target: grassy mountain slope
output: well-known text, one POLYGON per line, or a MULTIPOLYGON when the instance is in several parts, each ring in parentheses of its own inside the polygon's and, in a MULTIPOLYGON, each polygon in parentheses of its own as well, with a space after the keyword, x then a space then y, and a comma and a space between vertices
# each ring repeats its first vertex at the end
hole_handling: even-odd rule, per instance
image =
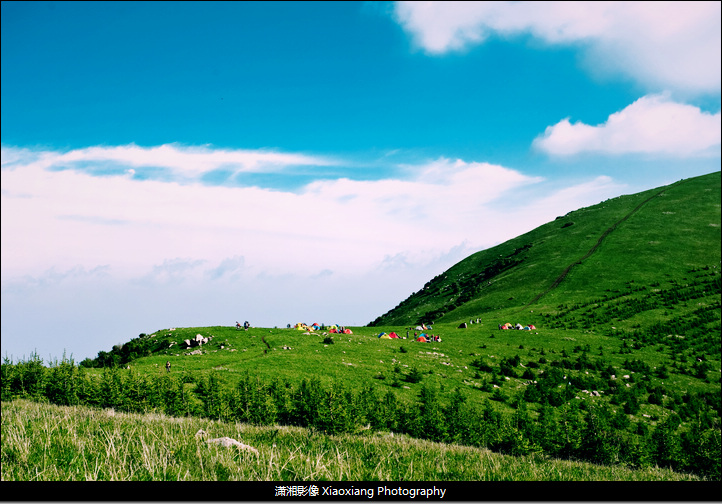
POLYGON ((601 293, 624 291, 631 283, 647 286, 672 279, 680 281, 692 270, 707 267, 720 268, 720 173, 718 172, 636 194, 617 197, 590 207, 579 209, 507 242, 472 255, 430 281, 418 292, 414 293, 396 307, 372 322, 372 326, 439 322, 446 323, 459 322, 494 312, 509 317, 520 312, 556 312, 560 304, 584 303, 599 298, 601 293))

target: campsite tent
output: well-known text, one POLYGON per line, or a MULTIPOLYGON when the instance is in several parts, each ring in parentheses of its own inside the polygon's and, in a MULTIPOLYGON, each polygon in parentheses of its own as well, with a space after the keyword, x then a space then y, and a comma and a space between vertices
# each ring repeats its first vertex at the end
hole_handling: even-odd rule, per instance
POLYGON ((416 330, 424 330, 424 327, 423 327, 419 325, 420 326, 416 326, 415 329, 416 330))
POLYGON ((426 338, 422 336, 421 336, 416 339, 417 342, 427 342, 426 338))
POLYGON ((346 329, 342 332, 345 334, 353 334, 353 333, 350 329, 346 329))
POLYGON ((467 327, 467 323, 463 323, 459 325, 458 328, 461 328, 466 329, 467 327))
POLYGON ((532 324, 529 325, 530 330, 536 330, 536 327, 532 324))
POLYGON ((378 337, 381 339, 392 339, 389 335, 384 332, 381 332, 378 337))
POLYGON ((391 339, 395 338, 399 338, 399 337, 396 332, 391 332, 389 335, 391 339))

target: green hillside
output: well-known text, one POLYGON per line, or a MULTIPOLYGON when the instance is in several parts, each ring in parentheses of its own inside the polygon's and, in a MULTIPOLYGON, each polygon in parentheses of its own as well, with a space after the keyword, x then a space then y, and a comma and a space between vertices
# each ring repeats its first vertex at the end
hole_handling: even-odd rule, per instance
MULTIPOLYGON (((655 310, 653 319, 655 324, 694 311, 692 303, 685 309, 676 304, 674 312, 664 313, 657 308, 665 306, 657 291, 688 284, 690 290, 703 287, 715 276, 699 278, 698 271, 720 272, 720 173, 716 172, 636 194, 617 197, 570 213, 507 242, 472 255, 431 280, 420 290, 371 323, 372 326, 462 322, 496 313, 501 323, 508 318, 515 322, 539 324, 546 320, 540 314, 549 316, 563 314, 569 321, 594 303, 594 313, 609 312, 611 305, 634 299, 648 301, 643 311, 655 310), (569 311, 569 306, 579 306, 577 310, 569 311)), ((622 324, 629 316, 603 316, 606 325, 622 324)), ((714 305, 714 297, 703 296, 708 304, 714 305)))

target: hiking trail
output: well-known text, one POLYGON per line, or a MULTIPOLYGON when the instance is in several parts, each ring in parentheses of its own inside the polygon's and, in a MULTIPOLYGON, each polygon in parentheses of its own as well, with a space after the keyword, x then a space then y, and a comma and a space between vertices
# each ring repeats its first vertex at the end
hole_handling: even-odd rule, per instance
POLYGON ((664 193, 669 189, 685 182, 683 179, 668 186, 641 202, 637 206, 607 229, 601 235, 594 246, 583 256, 565 268, 561 274, 557 277, 547 289, 536 296, 528 303, 521 308, 519 312, 525 309, 535 303, 544 296, 561 284, 561 283, 575 266, 582 264, 582 262, 590 257, 599 247, 605 238, 617 228, 621 224, 637 212, 648 202, 664 193))

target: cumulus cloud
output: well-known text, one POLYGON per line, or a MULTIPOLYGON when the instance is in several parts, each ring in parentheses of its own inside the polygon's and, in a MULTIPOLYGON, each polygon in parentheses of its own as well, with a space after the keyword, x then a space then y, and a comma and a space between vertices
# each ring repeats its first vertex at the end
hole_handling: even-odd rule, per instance
POLYGON ((561 156, 573 155, 583 152, 594 152, 612 154, 642 153, 647 154, 655 153, 676 156, 694 156, 718 153, 722 134, 720 112, 713 114, 702 111, 696 107, 671 101, 667 95, 650 95, 641 98, 622 110, 611 115, 605 123, 594 126, 578 122, 573 123, 567 118, 552 126, 547 127, 544 133, 535 139, 534 146, 538 149, 552 155, 561 156))
POLYGON ((528 33, 547 44, 576 44, 583 48, 590 69, 624 73, 653 90, 670 89, 697 92, 719 92, 721 68, 720 2, 396 2, 394 12, 395 19, 412 37, 416 45, 430 54, 441 54, 464 49, 483 42, 492 35, 507 37, 528 33))

